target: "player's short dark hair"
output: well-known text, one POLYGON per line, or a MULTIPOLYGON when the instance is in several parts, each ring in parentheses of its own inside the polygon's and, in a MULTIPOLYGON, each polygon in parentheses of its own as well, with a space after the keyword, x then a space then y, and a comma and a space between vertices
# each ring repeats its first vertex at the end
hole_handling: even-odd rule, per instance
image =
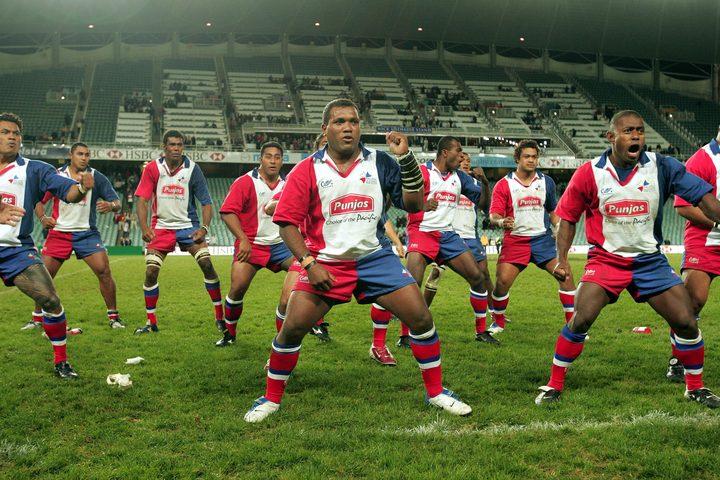
POLYGON ((20 117, 13 113, 8 112, 0 113, 0 121, 10 122, 16 124, 21 133, 23 130, 23 123, 20 117))
POLYGON ((638 112, 634 110, 626 109, 628 110, 621 110, 615 113, 612 117, 609 122, 609 130, 614 131, 620 119, 629 116, 634 116, 639 118, 644 121, 642 116, 638 112))
POLYGON ((261 158, 267 148, 276 148, 280 150, 282 156, 284 154, 284 150, 281 144, 277 142, 273 141, 268 141, 270 142, 266 142, 261 146, 260 153, 261 158))
POLYGON ((77 148, 82 147, 89 149, 88 145, 82 142, 76 142, 72 144, 70 148, 70 153, 73 153, 77 148))
POLYGON ((185 137, 183 133, 178 130, 168 130, 163 136, 163 145, 167 145, 167 139, 170 138, 179 138, 183 140, 183 143, 185 143, 185 137))
POLYGON ((528 148, 535 149, 539 156, 540 152, 540 148, 538 143, 534 140, 530 139, 526 139, 518 142, 515 147, 513 156, 516 161, 519 160, 523 149, 528 148))
POLYGON ((331 101, 326 105, 323 111, 322 118, 322 124, 327 125, 329 121, 331 112, 334 108, 347 107, 353 107, 359 114, 359 109, 355 103, 351 100, 346 98, 339 98, 331 101))
POLYGON ((437 156, 439 156, 443 150, 449 150, 451 147, 453 142, 461 143, 457 137, 451 136, 442 136, 438 142, 437 151, 437 156))
POLYGON ((320 146, 320 144, 325 136, 325 134, 324 133, 320 133, 316 138, 313 145, 313 148, 315 151, 319 150, 320 146))

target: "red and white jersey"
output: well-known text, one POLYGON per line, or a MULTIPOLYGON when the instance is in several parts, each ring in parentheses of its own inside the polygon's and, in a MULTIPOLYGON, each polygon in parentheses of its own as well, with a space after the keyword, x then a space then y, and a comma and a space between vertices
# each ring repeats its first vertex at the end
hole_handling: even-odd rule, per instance
POLYGON ((454 214, 452 225, 453 230, 463 239, 476 238, 477 234, 476 228, 477 222, 477 216, 476 205, 469 198, 462 194, 454 214))
POLYGON ((425 200, 433 198, 439 203, 435 211, 409 213, 408 218, 408 229, 427 232, 440 231, 453 231, 453 220, 461 195, 465 195, 472 201, 478 201, 481 194, 481 186, 471 177, 462 171, 440 172, 433 162, 428 162, 420 166, 424 181, 425 200))
MULTIPOLYGON (((720 196, 717 188, 720 178, 720 146, 714 138, 710 143, 704 146, 688 159, 685 165, 688 172, 689 172, 708 182, 713 188, 712 192, 714 196, 720 200, 720 196)), ((720 246, 720 229, 701 226, 686 221, 684 243, 686 249, 695 249, 709 246, 716 247, 720 246)), ((684 206, 691 206, 691 204, 676 195, 674 205, 675 207, 684 206)))
POLYGON ((151 224, 152 228, 170 229, 175 230, 200 227, 195 202, 195 198, 204 206, 212 203, 205 178, 200 168, 187 157, 183 157, 183 161, 174 171, 170 170, 164 158, 160 158, 148 164, 144 169, 135 194, 149 201, 154 198, 153 207, 153 215, 151 224))
POLYGON ((511 172, 497 182, 493 190, 490 209, 490 214, 497 214, 503 217, 514 217, 514 227, 512 231, 505 230, 505 235, 528 236, 532 237, 547 234, 550 230, 549 213, 553 212, 557 205, 555 193, 555 183, 550 177, 538 171, 528 186, 524 185, 517 176, 515 172, 511 172))
POLYGON ((556 215, 571 223, 577 223, 584 212, 586 216, 586 235, 589 243, 610 253, 624 257, 635 257, 639 255, 657 253, 662 242, 662 206, 673 192, 692 204, 697 204, 704 195, 713 189, 710 185, 686 171, 683 165, 675 159, 650 152, 643 152, 637 164, 626 174, 620 176, 608 157, 610 149, 601 156, 577 169, 558 204, 556 215))
MULTIPOLYGON (((94 188, 79 203, 67 203, 48 192, 42 200, 43 205, 51 199, 53 200, 52 217, 57 222, 53 229, 62 232, 78 232, 96 228, 96 221, 97 215, 96 206, 99 199, 111 202, 119 198, 106 177, 99 171, 89 168, 88 173, 94 176, 94 188)), ((72 179, 67 165, 57 170, 58 175, 72 179)))
POLYGON ((236 179, 232 185, 220 210, 221 214, 234 214, 239 218, 243 231, 251 242, 260 245, 274 245, 282 242, 279 233, 279 226, 272 222, 272 217, 265 213, 264 208, 271 200, 281 192, 285 182, 282 178, 278 179, 274 185, 270 186, 261 177, 257 168, 236 179))
POLYGON ((385 200, 388 195, 394 206, 404 208, 398 163, 384 152, 362 147, 360 155, 344 173, 340 173, 335 163, 323 149, 297 164, 288 177, 274 214, 273 221, 279 224, 291 224, 303 228, 308 249, 321 260, 356 260, 379 250, 384 233, 383 216, 385 200))

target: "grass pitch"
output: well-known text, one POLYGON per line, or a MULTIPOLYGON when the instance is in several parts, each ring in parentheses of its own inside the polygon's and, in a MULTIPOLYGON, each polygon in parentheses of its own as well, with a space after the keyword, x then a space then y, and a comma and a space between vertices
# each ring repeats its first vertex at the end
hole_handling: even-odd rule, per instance
MULTIPOLYGON (((0 289, 0 359, 0 476, 8 478, 580 478, 719 478, 720 416, 683 398, 683 386, 668 383, 664 377, 669 349, 666 325, 647 305, 636 305, 626 293, 617 304, 607 307, 594 326, 584 352, 569 373, 562 402, 547 409, 533 405, 536 388, 547 380, 555 341, 564 321, 555 280, 532 266, 522 273, 512 291, 508 313, 513 321, 499 337, 503 344, 498 349, 475 341, 467 286, 456 274, 446 273, 432 309, 442 342, 445 384, 475 408, 470 418, 457 418, 424 406, 421 376, 409 351, 391 347, 400 365, 395 368, 380 367, 367 356, 372 333, 368 307, 350 303, 330 311, 332 343, 322 344, 308 336, 280 411, 262 424, 248 426, 241 418, 254 399, 264 393, 264 365, 274 333, 274 311, 283 276, 261 271, 246 298, 235 347, 221 349, 212 346, 218 336, 199 269, 190 257, 169 257, 160 276, 159 334, 136 337, 131 332, 145 320, 142 289, 143 257, 111 257, 122 317, 128 328, 123 331, 109 330, 95 278, 83 262, 68 261, 56 281, 71 327, 81 326, 85 333, 68 338, 70 360, 82 376, 78 382, 63 382, 52 375, 51 348, 38 331, 20 332, 19 327, 28 319, 33 304, 15 289, 0 289), (124 392, 105 384, 110 373, 129 373, 135 385, 124 392), (634 326, 651 326, 653 335, 631 334, 634 326), (144 356, 144 364, 124 366, 125 358, 144 356)), ((706 343, 706 381, 710 388, 720 389, 718 286, 715 282, 701 324, 706 343)), ((215 261, 225 292, 229 281, 229 257, 217 257, 215 261)), ((395 342, 399 324, 392 322, 387 343, 395 342)), ((572 261, 576 278, 582 273, 583 257, 572 261)))

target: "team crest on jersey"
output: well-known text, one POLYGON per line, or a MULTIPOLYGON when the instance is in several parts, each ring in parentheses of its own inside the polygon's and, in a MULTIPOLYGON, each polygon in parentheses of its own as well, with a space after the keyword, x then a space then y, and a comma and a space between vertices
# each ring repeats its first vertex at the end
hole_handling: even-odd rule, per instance
POLYGON ((527 208, 540 207, 542 204, 542 200, 538 197, 529 196, 518 199, 518 208, 527 208))
POLYGON ((435 193, 434 198, 439 202, 444 202, 455 203, 457 200, 457 196, 455 193, 451 192, 444 191, 440 191, 440 192, 435 193))
POLYGON ((646 179, 642 184, 638 186, 638 190, 642 192, 643 191, 648 187, 650 186, 650 184, 646 179))
POLYGON ((17 205, 17 198, 14 194, 6 193, 0 193, 1 200, 0 201, 5 204, 12 205, 17 205))
POLYGON ((349 214, 351 213, 374 212, 374 200, 371 196, 355 194, 347 194, 330 201, 330 216, 349 214))
POLYGON ((366 184, 377 184, 377 179, 373 177, 372 176, 369 172, 366 172, 365 175, 360 178, 360 181, 366 184))
POLYGON ((181 185, 173 184, 168 185, 164 185, 161 191, 163 195, 182 196, 185 194, 185 188, 181 185))
POLYGON ((325 188, 330 188, 333 186, 333 182, 332 179, 321 179, 319 183, 320 188, 327 189, 325 188))
POLYGON ((631 217, 649 214, 649 202, 642 200, 621 200, 623 201, 609 202, 604 205, 605 213, 607 216, 618 217, 631 217))

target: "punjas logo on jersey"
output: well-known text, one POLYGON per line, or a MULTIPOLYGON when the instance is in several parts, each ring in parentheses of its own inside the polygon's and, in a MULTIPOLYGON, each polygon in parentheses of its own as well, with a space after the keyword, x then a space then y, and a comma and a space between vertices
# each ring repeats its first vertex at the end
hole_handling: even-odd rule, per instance
POLYGON ((624 201, 610 202, 606 203, 604 207, 606 216, 622 217, 637 216, 649 214, 649 204, 647 201, 639 200, 622 200, 624 201))
POLYGON ((183 196, 185 192, 185 188, 181 185, 173 184, 168 185, 164 185, 161 191, 163 195, 172 195, 183 196))
POLYGON ((374 210, 374 199, 368 195, 348 194, 337 198, 331 201, 330 206, 330 216, 352 213, 373 212, 374 210))
POLYGON ((461 196, 458 205, 461 207, 474 207, 474 205, 467 197, 461 196))
POLYGON ((443 201, 446 202, 455 203, 457 200, 457 196, 455 193, 451 192, 444 191, 440 191, 440 192, 435 193, 434 198, 439 202, 443 201))
POLYGON ((527 208, 532 207, 540 207, 542 204, 542 200, 538 197, 530 196, 529 196, 518 199, 518 207, 523 208, 523 207, 527 208))

